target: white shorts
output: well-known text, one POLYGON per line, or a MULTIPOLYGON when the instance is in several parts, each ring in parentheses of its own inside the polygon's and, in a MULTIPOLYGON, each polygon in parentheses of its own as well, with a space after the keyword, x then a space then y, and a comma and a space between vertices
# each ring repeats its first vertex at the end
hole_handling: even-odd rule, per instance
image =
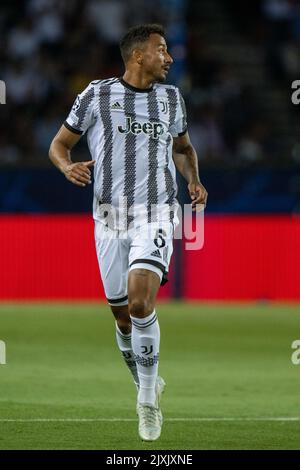
POLYGON ((159 277, 162 285, 167 282, 167 277, 168 269, 173 249, 173 245, 174 227, 172 222, 149 223, 139 227, 134 227, 126 231, 111 229, 95 219, 95 239, 97 256, 102 280, 106 296, 109 304, 113 306, 120 306, 128 304, 127 286, 129 271, 140 268, 149 270, 156 273, 159 277))

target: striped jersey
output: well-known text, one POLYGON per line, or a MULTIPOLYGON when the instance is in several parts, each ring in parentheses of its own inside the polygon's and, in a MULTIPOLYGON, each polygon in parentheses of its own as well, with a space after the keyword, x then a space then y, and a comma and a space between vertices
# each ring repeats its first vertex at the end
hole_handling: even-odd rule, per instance
POLYGON ((177 202, 176 171, 172 156, 172 148, 173 138, 185 134, 187 127, 185 105, 179 90, 176 86, 157 83, 148 89, 138 89, 128 84, 121 78, 113 78, 104 80, 92 81, 88 86, 76 99, 69 115, 64 123, 65 127, 74 132, 80 134, 87 132, 87 141, 92 158, 95 162, 94 173, 94 192, 93 215, 95 219, 105 223, 113 228, 120 229, 128 228, 128 224, 133 221, 148 221, 172 219, 177 202))

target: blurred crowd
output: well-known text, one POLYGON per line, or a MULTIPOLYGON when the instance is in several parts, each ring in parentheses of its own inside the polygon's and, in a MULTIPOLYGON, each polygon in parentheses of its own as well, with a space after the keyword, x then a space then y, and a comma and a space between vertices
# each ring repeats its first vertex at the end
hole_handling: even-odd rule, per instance
MULTIPOLYGON (((209 20, 216 23, 213 29, 207 26, 207 17, 203 16, 207 1, 199 2, 191 1, 188 20, 189 27, 188 56, 188 96, 193 115, 191 132, 193 139, 197 144, 200 154, 207 163, 212 165, 224 162, 226 166, 290 166, 299 163, 299 141, 297 133, 287 123, 288 131, 275 124, 276 113, 285 114, 285 123, 293 122, 299 125, 299 111, 290 104, 291 84, 294 80, 300 79, 300 0, 253 0, 244 3, 239 0, 213 0, 216 14, 209 20), (263 58, 259 72, 263 79, 263 84, 253 79, 251 84, 243 78, 243 58, 233 56, 230 64, 221 56, 224 51, 230 55, 231 44, 219 44, 221 53, 216 54, 210 43, 218 40, 205 32, 218 29, 225 31, 223 37, 236 40, 234 46, 239 47, 239 41, 251 47, 251 53, 263 58), (274 91, 274 103, 266 101, 272 99, 271 94, 266 96, 264 92, 266 88, 274 91), (276 92, 281 95, 281 103, 276 101, 276 92), (222 25, 218 24, 218 19, 224 20, 222 25), (218 9, 224 13, 218 16, 218 9), (229 32, 226 37, 226 27, 229 32)), ((245 46, 245 56, 249 51, 245 46)), ((217 37, 222 38, 221 32, 217 37)))
POLYGON ((300 0, 251 0, 251 2, 242 3, 237 0, 229 0, 230 9, 235 21, 235 25, 244 34, 246 34, 262 47, 264 51, 266 63, 270 76, 275 80, 283 84, 287 81, 289 82, 300 76, 300 0))
MULTIPOLYGON (((75 97, 91 80, 121 75, 123 69, 118 46, 119 39, 129 26, 145 22, 158 22, 166 25, 169 36, 177 38, 179 29, 179 15, 184 19, 183 6, 186 11, 186 38, 182 37, 174 50, 180 63, 185 64, 184 73, 177 68, 170 78, 172 82, 177 78, 187 100, 190 133, 200 159, 208 164, 242 165, 259 164, 277 155, 279 151, 278 142, 272 132, 271 124, 263 113, 254 87, 246 86, 229 65, 211 52, 207 40, 201 33, 201 21, 193 8, 193 1, 175 0, 157 0, 153 3, 146 0, 45 0, 10 1, 2 0, 0 11, 0 79, 5 81, 7 88, 7 104, 0 107, 0 165, 48 165, 47 153, 50 141, 65 118, 75 97)), ((231 14, 232 25, 250 40, 255 40, 266 52, 265 67, 275 81, 291 80, 300 76, 300 0, 253 0, 245 3, 238 0, 228 0, 227 7, 231 14)))
POLYGON ((91 80, 121 75, 123 68, 118 46, 119 39, 129 26, 146 22, 162 22, 171 26, 177 20, 174 15, 170 17, 163 1, 157 1, 159 9, 153 9, 153 5, 146 0, 64 0, 2 1, 0 11, 0 60, 1 66, 0 79, 5 81, 7 90, 6 106, 0 106, 0 164, 41 165, 48 164, 47 155, 49 144, 69 111, 77 93, 83 90, 91 80))

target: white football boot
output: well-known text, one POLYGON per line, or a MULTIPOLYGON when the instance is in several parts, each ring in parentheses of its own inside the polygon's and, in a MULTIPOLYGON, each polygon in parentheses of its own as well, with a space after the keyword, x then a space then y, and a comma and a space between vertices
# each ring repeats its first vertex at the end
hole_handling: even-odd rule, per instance
POLYGON ((158 375, 156 382, 156 399, 155 406, 153 406, 146 404, 137 403, 137 412, 139 419, 139 435, 143 441, 152 441, 156 440, 160 437, 163 420, 162 413, 160 407, 160 402, 161 396, 164 391, 165 385, 165 381, 158 375))

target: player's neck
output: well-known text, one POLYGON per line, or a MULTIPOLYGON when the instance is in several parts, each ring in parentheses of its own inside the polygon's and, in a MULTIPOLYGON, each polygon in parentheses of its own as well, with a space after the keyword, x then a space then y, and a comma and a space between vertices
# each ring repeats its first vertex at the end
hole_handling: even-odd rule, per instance
POLYGON ((140 75, 135 72, 129 71, 131 70, 126 70, 123 76, 123 80, 127 83, 133 87, 140 89, 148 89, 152 87, 153 85, 153 79, 143 76, 145 75, 140 75))

